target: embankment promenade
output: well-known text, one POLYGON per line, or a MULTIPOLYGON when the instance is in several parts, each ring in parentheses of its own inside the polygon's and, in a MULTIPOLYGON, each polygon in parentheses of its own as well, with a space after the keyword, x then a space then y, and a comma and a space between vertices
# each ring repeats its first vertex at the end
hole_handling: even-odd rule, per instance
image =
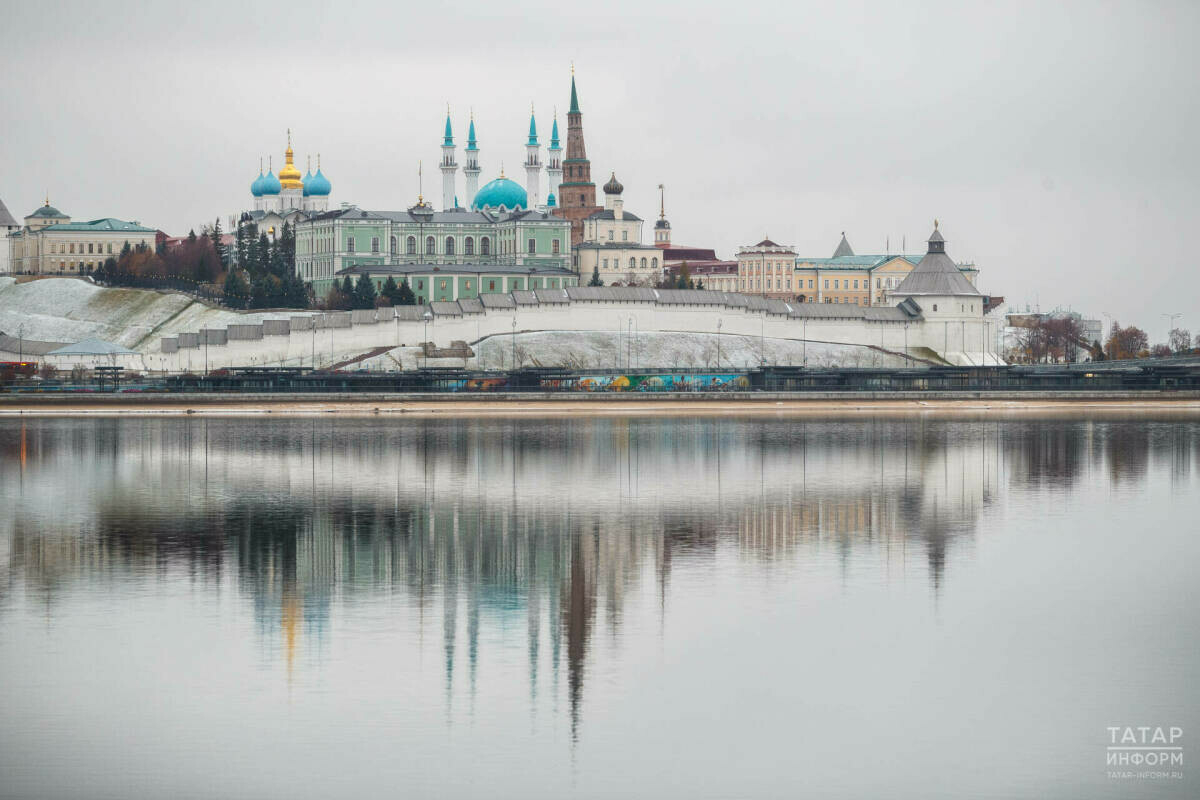
POLYGON ((1062 413, 1119 412, 1168 412, 1200 416, 1200 392, 1043 392, 822 392, 790 393, 754 392, 722 393, 467 393, 449 394, 407 393, 215 393, 159 394, 139 393, 31 395, 23 394, 0 395, 0 416, 131 415, 375 414, 380 413, 482 416, 622 415, 706 415, 871 413, 898 414, 935 412, 979 414, 1037 412, 1062 413))

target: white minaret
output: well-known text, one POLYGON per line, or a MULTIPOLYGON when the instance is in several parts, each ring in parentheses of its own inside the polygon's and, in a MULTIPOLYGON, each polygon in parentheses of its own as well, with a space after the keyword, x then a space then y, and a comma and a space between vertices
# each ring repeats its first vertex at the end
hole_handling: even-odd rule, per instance
POLYGON ((525 164, 527 176, 526 186, 529 208, 534 209, 540 206, 540 173, 542 165, 540 159, 540 147, 537 140, 536 125, 531 104, 531 116, 528 140, 526 146, 527 153, 525 164))
POLYGON ((444 140, 442 146, 442 156, 440 168, 443 174, 443 190, 442 207, 444 211, 455 207, 455 192, 456 174, 458 165, 455 159, 455 147, 453 139, 449 111, 447 106, 447 115, 445 127, 444 140))
POLYGON ((468 209, 473 207, 473 202, 479 186, 478 182, 481 171, 478 160, 478 150, 473 115, 472 111, 470 121, 468 139, 465 151, 466 164, 464 170, 466 181, 466 190, 465 205, 468 209))
POLYGON ((561 201, 558 196, 562 175, 562 149, 560 145, 556 112, 555 113, 552 127, 551 140, 548 149, 548 162, 547 166, 548 180, 548 192, 547 203, 549 203, 549 196, 554 196, 556 205, 560 205, 561 201))

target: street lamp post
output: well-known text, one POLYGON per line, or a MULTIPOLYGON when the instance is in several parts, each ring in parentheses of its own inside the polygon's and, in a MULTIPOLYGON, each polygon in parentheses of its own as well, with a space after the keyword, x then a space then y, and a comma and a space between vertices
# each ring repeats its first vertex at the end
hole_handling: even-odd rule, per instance
POLYGON ((511 355, 511 370, 516 370, 515 342, 515 338, 517 323, 515 316, 513 316, 511 324, 512 329, 511 344, 512 348, 511 355))
POLYGON ((717 324, 717 355, 716 364, 718 371, 720 368, 720 359, 721 338, 722 320, 718 317, 717 324))
POLYGON ((428 334, 428 328, 429 324, 432 319, 432 314, 430 310, 426 310, 423 315, 424 326, 423 349, 423 368, 427 368, 429 343, 428 334))
POLYGON ((634 339, 631 338, 634 333, 634 318, 630 317, 625 323, 625 369, 630 369, 634 368, 634 339))
POLYGON ((1169 344, 1171 331, 1175 329, 1175 320, 1183 315, 1180 311, 1175 313, 1163 313, 1162 316, 1167 317, 1169 321, 1167 335, 1168 333, 1168 346, 1169 344))
POLYGON ((760 330, 760 368, 765 366, 765 321, 767 313, 765 308, 763 309, 762 316, 760 320, 761 325, 760 330))

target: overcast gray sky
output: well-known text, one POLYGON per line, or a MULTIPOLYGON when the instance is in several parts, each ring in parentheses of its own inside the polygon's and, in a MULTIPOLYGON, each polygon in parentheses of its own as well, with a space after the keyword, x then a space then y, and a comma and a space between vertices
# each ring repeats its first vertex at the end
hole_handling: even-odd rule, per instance
POLYGON ((1155 341, 1165 338, 1165 313, 1186 312, 1181 324, 1200 332, 1200 279, 1189 255, 1200 222, 1199 3, 666 3, 381 3, 31 4, 2 0, 0 196, 18 218, 36 208, 47 191, 53 204, 77 219, 116 215, 177 233, 248 207, 260 156, 273 155, 278 171, 289 126, 302 172, 306 155, 320 152, 334 201, 397 210, 416 201, 418 160, 425 161, 425 196, 440 199, 439 149, 447 101, 462 146, 470 107, 475 110, 485 180, 505 170, 518 181, 531 101, 545 142, 556 105, 564 135, 570 64, 574 60, 594 178, 599 185, 614 170, 626 187, 626 208, 650 220, 658 214, 657 183, 664 183, 676 244, 715 247, 723 258, 766 234, 809 255, 831 255, 843 229, 858 253, 897 251, 919 252, 937 216, 954 258, 979 263, 982 290, 1048 308, 1059 305, 1144 326, 1155 341))

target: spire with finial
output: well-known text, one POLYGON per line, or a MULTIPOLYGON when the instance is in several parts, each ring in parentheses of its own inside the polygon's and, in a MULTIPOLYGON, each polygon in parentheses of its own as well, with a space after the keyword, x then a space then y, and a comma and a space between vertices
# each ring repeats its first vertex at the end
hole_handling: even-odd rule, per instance
POLYGON ((660 191, 660 219, 665 219, 665 191, 664 184, 659 183, 658 188, 660 191))
POLYGON ((529 130, 529 138, 527 142, 527 146, 538 146, 539 143, 537 137, 536 125, 533 102, 531 105, 531 114, 529 130))
POLYGON ((503 161, 501 162, 499 178, 504 180, 505 176, 504 169, 504 165, 503 161))
POLYGON ((573 62, 572 61, 571 72, 571 99, 569 113, 572 114, 581 114, 579 106, 575 81, 575 74, 573 62))
POLYGON ((423 205, 423 162, 419 160, 418 172, 419 188, 418 205, 423 205))
POLYGON ((443 147, 452 147, 454 144, 452 132, 449 103, 447 105, 447 113, 445 125, 443 147))

